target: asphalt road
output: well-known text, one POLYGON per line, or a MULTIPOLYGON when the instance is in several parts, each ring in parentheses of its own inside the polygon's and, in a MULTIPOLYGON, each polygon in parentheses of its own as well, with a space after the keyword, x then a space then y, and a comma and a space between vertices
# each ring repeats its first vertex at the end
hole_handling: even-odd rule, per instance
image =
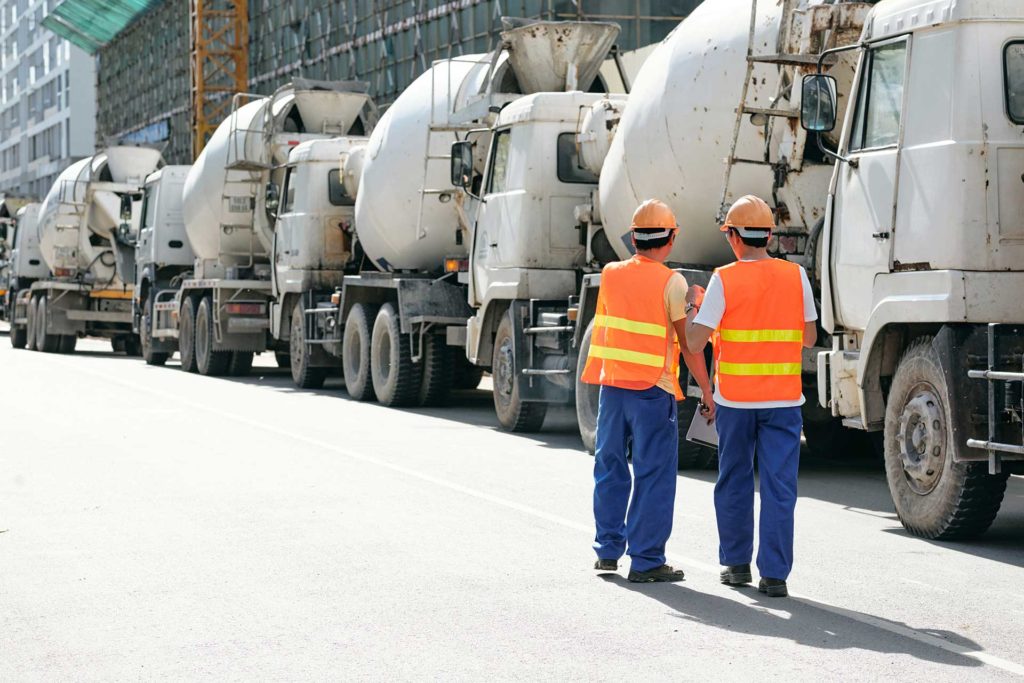
POLYGON ((266 355, 247 379, 204 378, 110 354, 102 342, 83 341, 74 357, 15 351, 0 338, 0 645, 0 680, 226 679, 231 680, 527 679, 914 680, 1008 679, 1024 676, 1024 480, 1013 477, 1001 515, 984 540, 970 543, 932 543, 908 537, 895 519, 878 465, 806 463, 801 472, 795 567, 789 599, 764 599, 753 589, 732 590, 718 585, 711 473, 680 474, 670 560, 687 571, 683 584, 634 586, 620 574, 600 577, 592 569, 591 458, 582 451, 569 414, 554 415, 543 433, 526 437, 499 432, 485 391, 467 392, 450 408, 400 411, 351 401, 336 384, 317 392, 297 391, 266 355))

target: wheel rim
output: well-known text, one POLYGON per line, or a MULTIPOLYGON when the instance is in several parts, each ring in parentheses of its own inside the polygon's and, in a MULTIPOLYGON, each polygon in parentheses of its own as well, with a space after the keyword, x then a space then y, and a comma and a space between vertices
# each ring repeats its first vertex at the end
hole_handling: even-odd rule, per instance
POLYGON ((941 477, 945 462, 947 445, 947 429, 943 406, 934 387, 926 382, 913 387, 899 416, 899 424, 895 439, 905 478, 910 489, 920 495, 926 495, 935 489, 941 477))
POLYGON ((201 306, 196 318, 195 353, 197 359, 200 363, 204 363, 208 349, 206 310, 205 306, 201 306))
POLYGON ((345 365, 345 370, 352 380, 356 379, 362 366, 362 351, 361 336, 353 325, 346 326, 343 358, 345 365))
POLYGON ((380 378, 386 385, 391 375, 391 349, 392 341, 390 331, 385 327, 380 334, 379 339, 379 346, 377 352, 377 362, 380 378))
POLYGON ((45 345, 46 329, 46 308, 47 304, 45 296, 39 299, 36 315, 36 345, 38 350, 43 350, 45 345))
POLYGON ((293 316, 293 322, 290 337, 289 349, 290 351, 290 364, 293 370, 297 372, 301 367, 301 360, 304 349, 304 341, 302 338, 304 335, 301 324, 293 316))
POLYGON ((511 338, 505 338, 498 349, 496 361, 493 370, 493 379, 495 395, 499 397, 504 404, 511 401, 513 390, 513 354, 511 338))

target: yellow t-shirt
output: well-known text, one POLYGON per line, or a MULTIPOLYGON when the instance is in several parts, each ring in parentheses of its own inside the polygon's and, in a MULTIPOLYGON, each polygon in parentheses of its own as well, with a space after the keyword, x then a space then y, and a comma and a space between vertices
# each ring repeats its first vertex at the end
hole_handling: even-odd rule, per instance
MULTIPOLYGON (((663 296, 666 313, 670 324, 685 318, 686 295, 688 290, 688 285, 684 277, 678 273, 673 273, 665 287, 663 296)), ((673 376, 671 372, 666 371, 655 385, 674 396, 677 378, 673 376)), ((680 340, 680 346, 684 345, 686 340, 680 340)))

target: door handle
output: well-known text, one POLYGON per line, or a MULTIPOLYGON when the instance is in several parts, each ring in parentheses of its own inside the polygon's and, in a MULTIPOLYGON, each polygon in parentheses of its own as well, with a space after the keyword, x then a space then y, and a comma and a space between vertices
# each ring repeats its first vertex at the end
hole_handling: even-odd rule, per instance
POLYGON ((873 238, 881 240, 890 239, 891 234, 888 230, 883 232, 877 232, 872 234, 873 238))

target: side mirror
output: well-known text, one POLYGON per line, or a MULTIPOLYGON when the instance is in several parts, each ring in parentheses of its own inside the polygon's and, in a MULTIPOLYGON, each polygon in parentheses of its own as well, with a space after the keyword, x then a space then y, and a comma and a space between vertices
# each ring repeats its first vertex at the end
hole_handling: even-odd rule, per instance
POLYGON ((267 211, 273 212, 278 209, 280 202, 280 190, 276 183, 270 182, 266 184, 265 195, 265 204, 267 211))
POLYGON ((465 189, 471 188, 473 176, 473 152, 472 154, 473 143, 469 141, 460 141, 453 143, 451 150, 451 182, 453 186, 465 189))
POLYGON ((132 218, 132 197, 126 194, 120 196, 120 219, 124 222, 130 222, 132 218))
POLYGON ((822 74, 805 75, 802 82, 801 117, 801 124, 804 129, 810 132, 823 133, 832 131, 835 127, 837 114, 837 88, 835 78, 822 74))

